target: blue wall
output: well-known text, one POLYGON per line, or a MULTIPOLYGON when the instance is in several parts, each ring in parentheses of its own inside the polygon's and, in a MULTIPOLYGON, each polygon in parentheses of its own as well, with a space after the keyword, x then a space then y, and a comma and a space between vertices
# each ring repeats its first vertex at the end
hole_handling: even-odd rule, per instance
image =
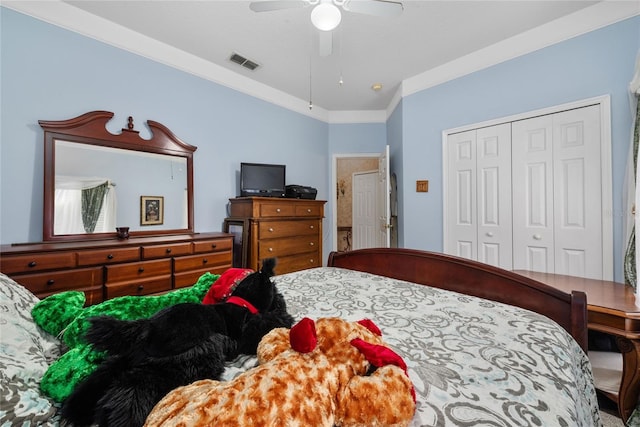
POLYGON ((332 218, 331 159, 335 153, 380 152, 388 142, 391 150, 391 170, 399 176, 400 246, 442 251, 442 130, 607 94, 611 95, 614 217, 614 256, 616 280, 622 280, 621 257, 622 180, 630 136, 631 116, 626 90, 632 76, 635 58, 640 48, 640 17, 635 17, 403 98, 385 124, 327 124, 100 42, 0 7, 1 126, 0 135, 0 244, 42 240, 42 131, 36 121, 67 119, 91 110, 115 111, 110 130, 116 133, 126 122, 126 117, 131 114, 146 137, 142 124, 149 119, 163 123, 187 143, 198 146, 195 156, 195 229, 199 232, 221 230, 228 199, 237 195, 239 163, 243 161, 287 164, 287 182, 318 187, 318 198, 327 200, 324 247, 326 253, 332 246, 330 227, 332 218), (427 178, 430 182, 429 193, 415 193, 414 181, 427 178))
POLYGON ((329 168, 327 145, 329 125, 325 123, 274 105, 122 50, 1 7, 1 106, 0 236, 2 244, 42 240, 43 178, 43 134, 37 120, 59 120, 71 118, 92 110, 106 110, 115 112, 109 131, 116 133, 125 126, 127 116, 131 114, 142 137, 150 137, 144 122, 149 119, 163 123, 184 141, 199 148, 194 154, 195 210, 195 230, 200 232, 221 230, 228 200, 238 194, 239 164, 243 161, 287 164, 287 183, 301 183, 318 188, 318 199, 327 198, 327 172, 329 168))
POLYGON ((623 180, 632 124, 628 93, 628 87, 633 75, 636 56, 640 48, 640 17, 635 17, 491 67, 406 97, 402 101, 403 130, 402 137, 403 164, 403 212, 404 246, 413 248, 441 251, 443 247, 442 140, 443 130, 607 94, 611 96, 614 243, 614 262, 615 280, 622 281, 621 229, 623 180), (416 193, 411 184, 417 179, 430 179, 429 193, 416 193))

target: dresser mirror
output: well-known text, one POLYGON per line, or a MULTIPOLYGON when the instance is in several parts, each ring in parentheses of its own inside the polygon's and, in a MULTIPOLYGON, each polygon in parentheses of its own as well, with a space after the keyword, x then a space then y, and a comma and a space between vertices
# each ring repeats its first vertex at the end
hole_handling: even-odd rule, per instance
POLYGON ((196 147, 183 142, 162 124, 149 120, 147 124, 151 132, 151 139, 142 139, 134 128, 133 118, 129 117, 126 127, 118 134, 109 133, 106 126, 115 114, 105 111, 93 111, 72 119, 60 121, 38 121, 44 131, 44 191, 43 240, 50 241, 117 238, 116 228, 128 227, 128 236, 193 233, 193 153, 196 147))

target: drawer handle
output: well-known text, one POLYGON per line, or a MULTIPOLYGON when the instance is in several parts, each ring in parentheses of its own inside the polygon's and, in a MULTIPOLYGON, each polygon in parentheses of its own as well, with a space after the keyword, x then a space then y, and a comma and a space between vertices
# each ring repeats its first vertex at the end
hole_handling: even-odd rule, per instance
POLYGON ((278 207, 276 210, 277 213, 280 213, 281 211, 280 207, 279 209, 278 207))
POLYGON ((268 230, 269 232, 273 232, 274 230, 274 229, 270 227, 268 230))
POLYGON ((138 272, 140 273, 144 272, 144 268, 143 267, 139 267, 138 272))
POLYGON ((311 213, 312 211, 309 207, 307 210, 308 213, 311 213))
POLYGON ((32 261, 28 263, 28 267, 32 268, 36 266, 38 264, 34 261, 32 261))
POLYGON ((269 247, 271 248, 268 248, 269 253, 270 252, 273 252, 273 248, 269 247))
POLYGON ((114 258, 113 254, 108 254, 107 256, 107 260, 108 259, 110 260, 114 258))
POLYGON ((144 285, 139 285, 137 288, 138 291, 140 291, 144 290, 144 285))
POLYGON ((214 249, 217 248, 217 244, 215 243, 214 243, 210 246, 214 249))
POLYGON ((171 253, 172 251, 172 249, 171 248, 167 248, 166 251, 166 253, 171 253))
POLYGON ((314 226, 312 225, 310 225, 310 229, 314 229, 314 226))
POLYGON ((314 259, 310 259, 310 263, 313 264, 314 263, 314 259))
POLYGON ((47 281, 47 285, 50 286, 54 285, 55 281, 54 279, 50 279, 47 281))
POLYGON ((310 242, 310 246, 314 246, 314 242, 310 242))
POLYGON ((203 258, 203 264, 204 264, 208 263, 208 259, 207 258, 203 258))

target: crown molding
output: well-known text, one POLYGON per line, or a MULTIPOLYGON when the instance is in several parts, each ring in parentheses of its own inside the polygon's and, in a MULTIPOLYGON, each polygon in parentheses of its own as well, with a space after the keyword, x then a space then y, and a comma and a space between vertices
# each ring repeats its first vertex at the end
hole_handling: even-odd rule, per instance
POLYGON ((401 86, 401 97, 407 96, 506 61, 564 41, 640 14, 640 2, 634 1, 612 1, 606 0, 525 32, 432 69, 410 78, 404 80, 401 86))
POLYGON ((438 85, 454 79, 594 30, 636 15, 640 14, 640 3, 633 1, 612 1, 606 0, 468 55, 404 80, 386 110, 358 111, 331 111, 315 106, 310 109, 307 101, 298 98, 158 41, 102 18, 96 16, 58 0, 38 1, 3 1, 0 5, 32 17, 94 39, 227 87, 270 103, 327 123, 385 123, 403 97, 438 85))

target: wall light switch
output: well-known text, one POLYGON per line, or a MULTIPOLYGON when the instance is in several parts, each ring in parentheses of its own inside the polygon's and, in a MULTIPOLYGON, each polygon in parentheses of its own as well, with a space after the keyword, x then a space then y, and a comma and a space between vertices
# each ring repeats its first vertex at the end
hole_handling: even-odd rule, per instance
POLYGON ((417 180, 416 183, 416 192, 428 192, 428 187, 429 181, 427 180, 417 180))

